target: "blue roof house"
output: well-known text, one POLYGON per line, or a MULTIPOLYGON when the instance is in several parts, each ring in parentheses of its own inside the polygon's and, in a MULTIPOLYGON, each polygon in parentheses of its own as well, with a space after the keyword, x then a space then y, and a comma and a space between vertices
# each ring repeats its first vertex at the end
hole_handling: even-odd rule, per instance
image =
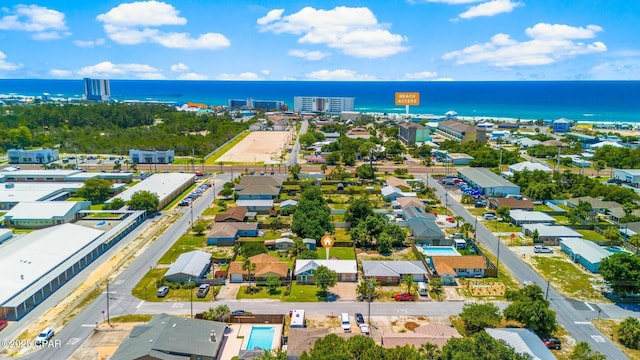
POLYGON ((593 273, 599 273, 599 266, 602 260, 603 259, 611 255, 611 253, 593 242, 584 240, 579 238, 562 238, 560 241, 561 249, 575 262, 580 264, 593 273))
POLYGON ((566 132, 570 131, 571 127, 571 121, 565 118, 561 118, 554 121, 553 122, 553 131, 554 133, 561 132, 566 132))

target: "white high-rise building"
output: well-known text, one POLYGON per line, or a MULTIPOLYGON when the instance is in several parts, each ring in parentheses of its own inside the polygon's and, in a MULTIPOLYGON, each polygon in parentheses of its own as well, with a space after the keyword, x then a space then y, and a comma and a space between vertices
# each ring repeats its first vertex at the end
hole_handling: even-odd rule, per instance
POLYGON ((330 113, 338 114, 345 111, 354 111, 355 98, 351 97, 326 97, 304 96, 296 96, 294 99, 294 111, 299 112, 330 113))
POLYGON ((110 84, 109 80, 103 79, 98 79, 84 78, 84 95, 86 100, 93 101, 110 101, 111 93, 110 88, 110 84))

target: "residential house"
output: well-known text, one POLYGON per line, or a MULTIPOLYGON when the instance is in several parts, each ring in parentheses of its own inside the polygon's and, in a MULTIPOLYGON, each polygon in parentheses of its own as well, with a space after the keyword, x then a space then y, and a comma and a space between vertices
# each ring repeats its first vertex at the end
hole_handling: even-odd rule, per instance
POLYGON ((236 190, 241 189, 249 185, 268 185, 277 187, 281 189, 285 178, 279 176, 271 175, 246 175, 241 177, 239 183, 235 186, 236 190))
POLYGON ((522 233, 528 236, 532 236, 537 229, 538 235, 538 242, 539 242, 557 245, 561 239, 566 238, 582 238, 582 234, 579 233, 566 226, 551 226, 543 224, 522 224, 522 233))
POLYGON ((297 206, 298 205, 298 201, 289 199, 289 200, 282 201, 280 204, 280 209, 293 208, 297 206))
POLYGON ((590 204, 593 211, 604 215, 608 214, 609 209, 620 206, 620 204, 614 201, 606 201, 596 198, 589 196, 585 196, 581 197, 568 199, 565 201, 567 206, 571 208, 577 207, 580 201, 586 202, 590 204))
POLYGON ((290 238, 286 237, 284 237, 277 239, 273 240, 274 242, 274 246, 275 250, 283 251, 287 251, 293 246, 294 240, 290 238))
POLYGON ((317 246, 317 243, 315 239, 307 238, 305 238, 302 240, 304 245, 310 250, 316 250, 317 246))
POLYGON ((274 201, 270 199, 268 200, 237 200, 235 205, 239 206, 246 207, 249 212, 265 213, 270 210, 274 209, 274 201))
POLYGON ((474 255, 468 256, 431 256, 431 263, 435 271, 440 277, 444 285, 456 285, 455 277, 485 277, 484 273, 487 268, 486 262, 484 256, 474 255))
POLYGON ((485 330, 490 336, 499 341, 504 341, 507 345, 512 347, 517 353, 528 355, 535 360, 554 360, 556 359, 555 355, 550 351, 542 341, 539 336, 529 329, 517 328, 487 328, 485 330))
POLYGON ((363 128, 356 127, 351 129, 346 133, 346 137, 356 139, 369 139, 371 136, 369 132, 364 128, 363 128))
POLYGON ((470 162, 474 160, 475 159, 471 156, 463 153, 447 153, 445 156, 445 162, 449 164, 456 165, 469 165, 470 162))
POLYGON ((521 149, 526 149, 530 147, 532 147, 541 143, 541 141, 532 139, 525 137, 521 137, 516 140, 515 143, 519 145, 521 149))
POLYGON ((263 184, 253 184, 249 185, 246 185, 240 188, 236 187, 237 199, 240 200, 256 200, 277 199, 279 196, 280 188, 275 186, 263 184))
POLYGON ((135 326, 129 335, 122 342, 116 351, 109 359, 114 360, 151 359, 156 360, 188 360, 192 359, 213 360, 217 359, 224 345, 224 335, 227 329, 227 324, 222 322, 187 318, 163 314, 156 315, 146 324, 135 326))
POLYGON ((164 276, 167 281, 175 283, 185 283, 189 281, 194 281, 194 283, 205 276, 205 274, 209 272, 211 265, 211 254, 203 251, 197 250, 181 254, 176 261, 171 264, 164 276))
POLYGON ((428 274, 428 272, 421 261, 377 261, 363 260, 362 263, 364 278, 368 280, 374 278, 382 285, 397 285, 401 283, 402 279, 405 275, 409 275, 415 282, 424 282, 428 274))
POLYGON ((302 260, 296 260, 294 275, 296 278, 298 284, 315 284, 314 275, 315 270, 320 266, 325 266, 338 274, 338 281, 343 282, 353 282, 357 281, 357 276, 358 272, 356 260, 325 260, 306 259, 302 260))
POLYGON ((533 171, 537 171, 552 172, 552 169, 544 163, 525 161, 511 165, 510 164, 508 168, 511 173, 521 172, 526 170, 531 172, 533 171))
POLYGON ((416 207, 409 207, 402 209, 403 217, 407 225, 416 244, 427 245, 444 245, 445 239, 445 234, 438 226, 436 222, 436 216, 421 209, 416 207))
POLYGON ((534 211, 534 205, 530 199, 519 196, 515 197, 501 197, 491 198, 488 200, 488 204, 489 208, 494 209, 501 207, 507 207, 510 211, 517 210, 534 211))
POLYGON ((253 223, 241 222, 224 222, 222 223, 215 223, 207 235, 207 245, 233 246, 239 237, 258 237, 258 223, 252 222, 253 223))
POLYGON ((400 197, 395 200, 398 204, 401 209, 405 208, 412 207, 418 208, 424 211, 426 207, 425 203, 423 201, 416 197, 400 197))
POLYGON ((397 187, 388 185, 382 188, 381 187, 381 192, 382 196, 386 201, 390 201, 395 200, 400 197, 417 197, 417 194, 414 192, 404 192, 400 189, 397 187))
POLYGON ((385 181, 388 186, 395 187, 403 191, 409 191, 411 188, 409 184, 408 184, 406 180, 402 179, 392 176, 388 176, 385 180, 385 181))
POLYGON ((238 206, 229 209, 224 213, 215 215, 215 223, 224 222, 243 222, 247 216, 248 211, 246 207, 238 206))
POLYGON ((249 271, 243 269, 243 261, 235 261, 230 263, 228 271, 230 283, 238 283, 246 281, 266 282, 267 278, 272 277, 278 277, 282 282, 286 281, 289 275, 289 267, 288 262, 282 262, 276 257, 266 254, 259 254, 248 258, 252 264, 255 264, 255 269, 251 271, 251 278, 249 278, 249 271))
POLYGON ((510 220, 513 224, 517 226, 521 226, 525 224, 548 224, 550 225, 555 223, 556 219, 550 216, 543 212, 537 211, 528 211, 515 209, 510 211, 509 216, 510 220))
POLYGON ((577 238, 560 238, 560 244, 562 251, 568 255, 571 259, 573 261, 580 264, 593 273, 599 273, 599 266, 602 260, 603 259, 611 255, 611 253, 598 245, 594 242, 577 238))
POLYGON ((567 132, 571 130, 571 121, 565 118, 561 118, 556 120, 554 120, 552 126, 554 134, 555 133, 562 132, 562 133, 567 132))

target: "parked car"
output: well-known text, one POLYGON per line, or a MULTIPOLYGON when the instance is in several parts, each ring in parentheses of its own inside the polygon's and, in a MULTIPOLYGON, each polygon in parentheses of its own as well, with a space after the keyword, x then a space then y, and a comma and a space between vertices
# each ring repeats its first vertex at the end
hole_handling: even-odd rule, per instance
POLYGON ((363 315, 360 313, 355 313, 356 324, 360 325, 365 323, 363 315))
POLYGON ((543 338, 542 340, 545 345, 550 349, 561 350, 561 341, 558 339, 554 337, 550 337, 548 338, 543 338))
POLYGON ((230 313, 233 315, 246 315, 251 313, 245 310, 235 310, 230 313))
POLYGON ((495 214, 491 213, 485 213, 482 218, 484 219, 482 220, 497 220, 497 218, 495 214))
POLYGON ((53 328, 49 327, 45 329, 36 337, 35 341, 35 345, 39 346, 44 344, 54 336, 54 332, 53 328))
POLYGON ((415 296, 407 293, 403 293, 405 294, 398 294, 394 296, 394 300, 397 301, 415 301, 415 296))
POLYGON ((7 327, 8 325, 8 321, 6 320, 0 320, 0 331, 7 327))
POLYGON ((542 245, 535 245, 534 248, 534 253, 553 253, 553 250, 550 248, 546 246, 542 245))
POLYGON ((167 286, 161 286, 157 291, 157 297, 164 297, 168 294, 169 290, 169 287, 167 286))
POLYGON ((204 284, 200 285, 196 294, 197 297, 200 298, 204 298, 207 294, 209 290, 210 286, 209 284, 204 284))
POLYGON ((369 335, 370 334, 369 325, 365 323, 361 324, 359 326, 361 334, 369 335))

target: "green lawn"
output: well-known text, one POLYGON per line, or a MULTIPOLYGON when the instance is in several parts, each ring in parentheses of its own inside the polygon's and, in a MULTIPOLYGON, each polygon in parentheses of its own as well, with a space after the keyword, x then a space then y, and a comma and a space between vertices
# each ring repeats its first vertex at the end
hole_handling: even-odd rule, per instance
POLYGON ((493 232, 511 232, 515 233, 517 232, 521 232, 521 228, 510 223, 492 220, 488 220, 490 221, 483 221, 485 227, 489 230, 493 232))
POLYGON ((194 250, 201 249, 206 245, 206 237, 202 235, 185 234, 180 237, 168 251, 158 260, 158 264, 171 264, 177 259, 180 254, 194 250))
POLYGON ((603 295, 592 287, 594 276, 582 271, 575 265, 563 257, 557 256, 533 256, 532 261, 536 270, 540 273, 542 277, 551 280, 551 285, 567 296, 581 300, 598 301, 607 301, 603 295))
POLYGON ((336 241, 341 242, 351 242, 351 239, 348 233, 349 229, 345 228, 336 228, 335 231, 334 236, 336 241))
POLYGON ((256 287, 260 292, 249 294, 246 291, 248 286, 241 286, 237 294, 237 300, 246 299, 262 299, 281 300, 286 299, 285 293, 286 291, 286 286, 279 286, 275 294, 270 294, 268 287, 264 286, 260 286, 256 287))
POLYGON ((554 210, 549 207, 550 206, 543 205, 535 205, 534 207, 534 211, 549 212, 554 210))
MULTIPOLYGON (((341 260, 356 260, 354 249, 350 247, 346 248, 340 247, 334 247, 329 250, 329 254, 330 258, 337 258, 341 260)), ((318 254, 320 259, 326 259, 326 251, 324 247, 319 247, 315 250, 318 254)))
POLYGON ((294 281, 291 287, 291 292, 289 298, 285 301, 292 302, 315 302, 320 300, 317 294, 319 290, 318 286, 312 285, 299 285, 294 281))
POLYGON ((166 297, 162 298, 157 298, 157 281, 162 279, 168 268, 161 268, 159 269, 153 269, 149 270, 132 291, 132 295, 142 300, 155 302, 164 301, 187 301, 202 302, 211 301, 212 295, 212 290, 205 298, 197 298, 196 294, 197 288, 190 289, 186 288, 174 289, 170 290, 166 297), (189 293, 193 290, 193 294, 189 293))
POLYGON ((555 220, 556 218, 556 224, 562 224, 566 225, 570 224, 570 223, 569 219, 565 216, 561 215, 555 215, 557 216, 552 216, 555 220))
POLYGON ((584 239, 586 240, 595 241, 606 241, 605 237, 599 233, 593 230, 575 230, 579 233, 582 234, 584 239))
POLYGON ((144 314, 131 314, 127 315, 124 315, 113 317, 109 320, 112 322, 117 323, 138 322, 146 322, 150 321, 153 316, 154 315, 144 314))
POLYGON ((205 164, 209 165, 213 165, 217 159, 249 135, 250 131, 245 130, 244 132, 240 134, 232 141, 221 147, 217 149, 213 155, 209 157, 205 160, 205 164))

